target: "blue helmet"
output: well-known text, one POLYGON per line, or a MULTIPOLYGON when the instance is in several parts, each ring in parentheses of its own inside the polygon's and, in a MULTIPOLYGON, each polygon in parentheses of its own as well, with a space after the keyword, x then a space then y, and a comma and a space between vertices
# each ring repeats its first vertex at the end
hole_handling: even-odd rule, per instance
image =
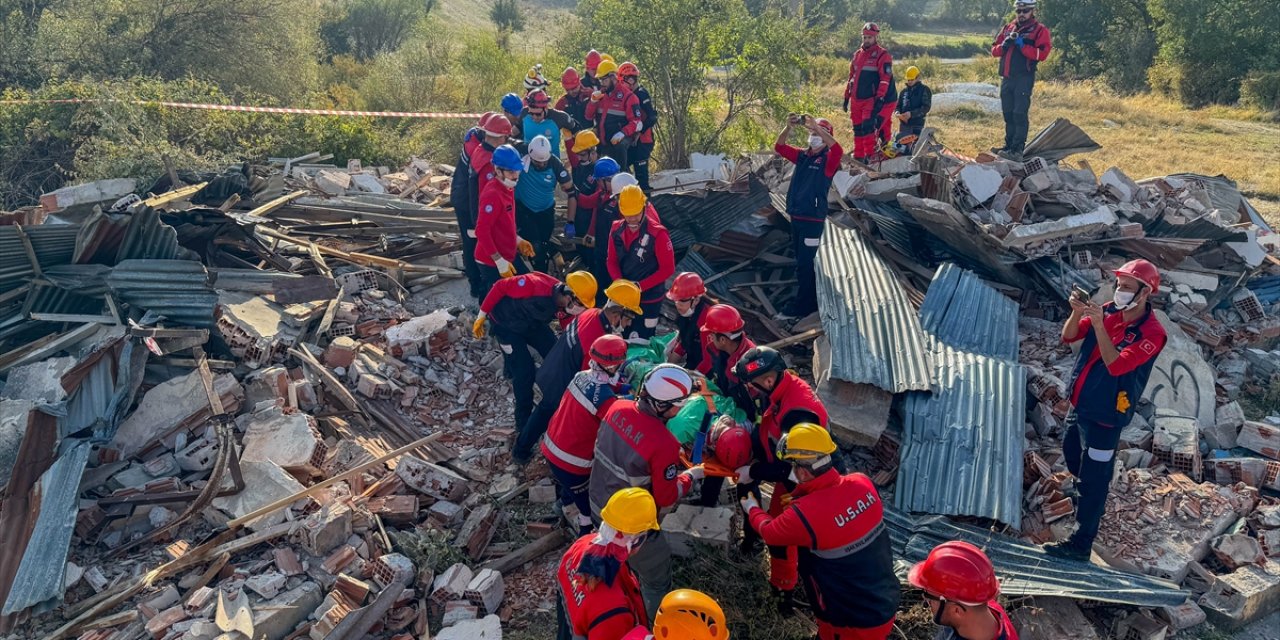
POLYGON ((491 162, 493 166, 498 169, 513 171, 520 171, 524 168, 522 159, 518 151, 510 145, 504 144, 493 151, 491 162))
POLYGON ((617 162, 611 158, 606 156, 598 159, 594 169, 593 176, 597 180, 610 178, 619 172, 620 168, 617 162))
POLYGON ((516 93, 508 93, 501 99, 501 108, 508 113, 514 115, 518 115, 522 112, 524 105, 523 101, 516 93))

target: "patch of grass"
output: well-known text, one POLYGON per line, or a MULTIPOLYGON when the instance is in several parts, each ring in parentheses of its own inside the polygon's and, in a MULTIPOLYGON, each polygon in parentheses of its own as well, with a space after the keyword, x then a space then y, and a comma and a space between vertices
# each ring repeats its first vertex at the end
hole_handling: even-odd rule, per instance
POLYGON ((672 585, 701 591, 715 598, 725 611, 731 638, 778 640, 811 640, 816 633, 816 626, 809 618, 799 615, 784 618, 777 612, 777 601, 772 597, 767 578, 767 556, 762 553, 759 557, 747 559, 736 553, 705 546, 699 548, 693 558, 676 558, 672 585))
POLYGON ((1260 384, 1256 385, 1248 384, 1243 388, 1238 401, 1246 417, 1251 420, 1260 420, 1268 416, 1280 414, 1280 378, 1275 378, 1268 384, 1260 384))
POLYGON ((929 56, 941 58, 965 58, 985 54, 989 51, 994 34, 967 33, 905 32, 894 31, 890 33, 886 45, 897 59, 910 57, 929 56))

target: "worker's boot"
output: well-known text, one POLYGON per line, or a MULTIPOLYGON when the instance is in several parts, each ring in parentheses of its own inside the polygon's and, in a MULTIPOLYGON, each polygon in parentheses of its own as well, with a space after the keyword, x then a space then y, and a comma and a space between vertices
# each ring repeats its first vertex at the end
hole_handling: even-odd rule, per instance
POLYGON ((1063 541, 1050 544, 1044 545, 1043 549, 1048 554, 1057 557, 1087 563, 1091 561, 1091 545, 1087 545, 1077 541, 1074 536, 1063 541))

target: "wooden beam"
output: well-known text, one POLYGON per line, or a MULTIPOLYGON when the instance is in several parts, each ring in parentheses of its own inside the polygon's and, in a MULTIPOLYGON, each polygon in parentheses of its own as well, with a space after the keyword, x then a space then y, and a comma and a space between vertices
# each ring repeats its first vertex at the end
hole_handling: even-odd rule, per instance
POLYGON ((93 323, 113 325, 116 324, 116 319, 110 316, 78 314, 38 313, 33 312, 29 316, 31 320, 51 322, 93 323))
POLYGON ((558 528, 551 533, 547 534, 517 550, 482 564, 481 568, 492 569, 504 574, 514 570, 561 547, 568 542, 563 529, 558 528))
POLYGON ((282 196, 267 202, 245 213, 246 216, 255 216, 262 217, 275 210, 296 199, 306 195, 308 192, 304 190, 299 190, 282 196))
POLYGON ((174 189, 168 192, 158 195, 154 195, 146 199, 142 200, 141 204, 148 207, 157 208, 170 204, 177 201, 186 199, 192 196, 205 187, 209 183, 203 182, 197 184, 174 189))
POLYGON ((778 350, 806 342, 816 339, 826 333, 822 328, 808 330, 804 332, 763 345, 764 346, 778 350))

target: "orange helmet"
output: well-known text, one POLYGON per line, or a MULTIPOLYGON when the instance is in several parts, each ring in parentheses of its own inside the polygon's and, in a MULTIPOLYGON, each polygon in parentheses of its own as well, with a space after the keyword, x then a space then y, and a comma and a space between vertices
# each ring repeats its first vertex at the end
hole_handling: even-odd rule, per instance
POLYGON ((706 294, 706 288, 702 279, 697 273, 691 272, 683 272, 676 275, 671 287, 665 296, 671 300, 685 300, 695 298, 706 294))
POLYGON ((711 333, 732 334, 742 331, 745 324, 738 310, 730 305, 718 304, 708 309, 705 321, 701 327, 701 331, 711 333))
POLYGON ((617 74, 619 78, 624 79, 628 77, 638 77, 640 73, 637 66, 632 62, 628 61, 622 63, 617 70, 617 74))
POLYGON ((969 543, 960 541, 949 541, 936 546, 923 561, 913 566, 908 573, 908 580, 910 584, 932 595, 967 606, 982 606, 999 594, 999 584, 991 561, 979 548, 969 543))
POLYGON ((1158 269, 1151 263, 1144 259, 1135 259, 1125 264, 1114 272, 1117 276, 1123 275, 1134 278, 1151 289, 1153 293, 1159 289, 1161 278, 1158 269))

